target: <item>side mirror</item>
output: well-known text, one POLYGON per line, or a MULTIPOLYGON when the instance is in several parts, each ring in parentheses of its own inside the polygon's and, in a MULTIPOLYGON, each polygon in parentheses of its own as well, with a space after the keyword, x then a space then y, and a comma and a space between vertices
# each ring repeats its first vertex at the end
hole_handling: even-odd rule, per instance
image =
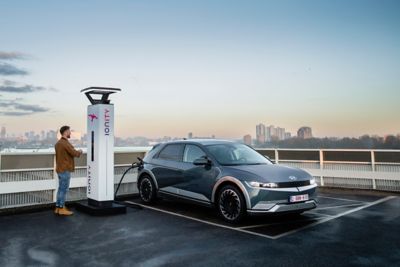
POLYGON ((211 161, 207 158, 201 157, 203 158, 199 158, 195 160, 194 160, 193 164, 197 166, 202 166, 211 165, 211 161))

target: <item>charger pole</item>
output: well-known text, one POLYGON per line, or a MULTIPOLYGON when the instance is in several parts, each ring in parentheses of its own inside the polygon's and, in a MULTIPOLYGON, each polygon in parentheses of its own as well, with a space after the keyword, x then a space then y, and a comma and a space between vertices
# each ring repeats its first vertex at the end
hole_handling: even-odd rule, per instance
POLYGON ((114 105, 110 103, 109 96, 122 90, 118 88, 92 87, 81 90, 89 100, 90 104, 87 108, 87 201, 79 202, 76 209, 94 215, 104 215, 126 213, 126 208, 125 206, 114 203, 114 105))

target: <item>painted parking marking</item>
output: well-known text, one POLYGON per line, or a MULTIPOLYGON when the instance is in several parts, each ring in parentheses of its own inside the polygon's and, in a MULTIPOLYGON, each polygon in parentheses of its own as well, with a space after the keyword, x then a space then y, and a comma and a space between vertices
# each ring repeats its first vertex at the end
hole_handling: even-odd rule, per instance
MULTIPOLYGON (((275 223, 270 223, 254 225, 246 225, 248 226, 236 227, 239 229, 249 229, 263 227, 267 226, 280 225, 286 222, 273 222, 275 223)), ((321 218, 326 216, 320 216, 320 218, 304 218, 296 220, 292 220, 288 222, 285 223, 288 223, 303 222, 316 220, 323 219, 321 218)), ((317 214, 315 215, 319 215, 321 214, 317 214)), ((330 216, 329 214, 328 216, 330 216)))
POLYGON ((363 201, 361 201, 349 199, 341 198, 331 197, 318 195, 317 199, 318 198, 321 198, 332 199, 346 201, 355 202, 366 203, 363 201))
POLYGON ((274 237, 269 235, 257 233, 238 228, 232 227, 225 225, 219 224, 204 220, 180 214, 153 207, 147 205, 139 204, 135 202, 129 201, 125 201, 125 202, 130 204, 139 205, 145 208, 153 210, 172 215, 176 216, 195 221, 214 226, 218 227, 232 230, 249 234, 263 237, 265 238, 274 239, 274 237))
POLYGON ((387 201, 396 198, 396 196, 390 196, 383 198, 369 203, 360 207, 355 208, 338 214, 331 217, 326 218, 306 226, 290 231, 281 234, 273 237, 276 239, 296 233, 301 231, 315 226, 324 223, 341 217, 367 208, 387 201))
POLYGON ((317 208, 312 211, 326 210, 330 209, 334 209, 348 207, 359 206, 364 205, 370 203, 368 202, 363 202, 359 203, 352 204, 340 205, 332 206, 317 208))
MULTIPOLYGON (((210 225, 217 227, 231 230, 252 235, 274 240, 296 233, 315 226, 350 214, 367 208, 387 201, 396 198, 396 196, 387 196, 389 197, 382 198, 372 202, 356 201, 360 202, 356 204, 337 205, 325 208, 325 209, 332 208, 332 209, 344 207, 348 207, 359 206, 344 212, 333 215, 324 214, 312 211, 308 211, 304 214, 310 214, 317 215, 317 218, 305 218, 298 220, 287 222, 278 222, 254 225, 248 225, 239 227, 235 227, 217 223, 205 220, 158 208, 146 205, 131 201, 124 201, 127 203, 141 206, 141 207, 156 211, 175 216, 210 225), (298 223, 310 221, 314 221, 307 225, 275 235, 270 235, 262 233, 256 232, 253 230, 265 227, 267 228, 270 227, 299 222, 298 223)), ((326 197, 326 198, 337 199, 337 198, 326 197)), ((354 201, 356 200, 348 200, 350 201, 354 201)), ((347 200, 345 199, 339 199, 342 200, 347 200)))
POLYGON ((317 215, 323 217, 331 217, 334 215, 331 215, 320 213, 313 211, 307 211, 306 214, 310 214, 317 215))

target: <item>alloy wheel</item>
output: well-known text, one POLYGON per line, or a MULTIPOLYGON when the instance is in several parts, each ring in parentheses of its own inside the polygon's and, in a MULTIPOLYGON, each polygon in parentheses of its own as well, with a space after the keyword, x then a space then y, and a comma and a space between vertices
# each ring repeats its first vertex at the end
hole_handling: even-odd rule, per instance
POLYGON ((146 202, 149 202, 151 199, 153 192, 153 187, 151 181, 147 178, 143 178, 140 184, 140 195, 142 200, 146 202))
POLYGON ((241 210, 241 203, 240 199, 238 195, 234 190, 230 189, 226 189, 221 193, 219 201, 219 207, 222 214, 227 220, 231 220, 232 221, 239 217, 241 210))

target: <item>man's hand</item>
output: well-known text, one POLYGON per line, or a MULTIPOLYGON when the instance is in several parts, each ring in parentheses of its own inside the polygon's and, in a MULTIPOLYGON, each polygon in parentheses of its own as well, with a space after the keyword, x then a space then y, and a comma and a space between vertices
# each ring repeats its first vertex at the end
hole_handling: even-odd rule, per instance
POLYGON ((83 150, 81 149, 78 150, 80 154, 79 156, 83 154, 83 150))

